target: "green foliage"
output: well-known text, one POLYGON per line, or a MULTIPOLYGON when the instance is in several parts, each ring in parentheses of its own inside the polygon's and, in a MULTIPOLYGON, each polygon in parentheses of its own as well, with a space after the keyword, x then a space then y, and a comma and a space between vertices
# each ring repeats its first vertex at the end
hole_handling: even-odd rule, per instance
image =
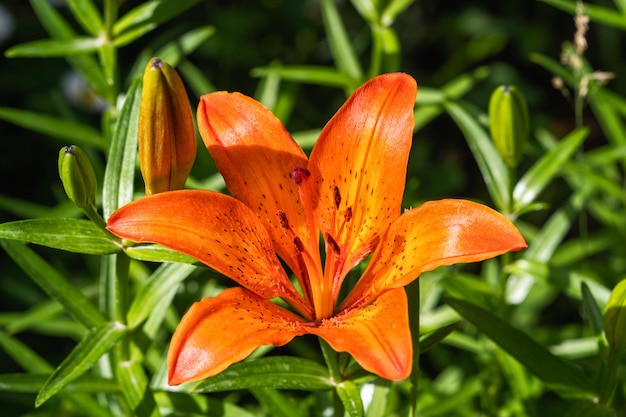
MULTIPOLYGON (((0 119, 6 151, 3 161, 5 184, 0 192, 0 266, 0 399, 3 415, 12 416, 335 416, 618 416, 626 413, 623 311, 626 274, 626 90, 622 44, 626 23, 626 1, 583 4, 570 0, 482 2, 480 7, 397 0, 224 2, 192 0, 115 1, 69 0, 60 8, 48 0, 10 1, 6 9, 21 20, 16 33, 6 46, 0 80, 0 119), (369 78, 383 72, 404 71, 414 75, 420 85, 415 110, 415 140, 409 163, 404 205, 409 208, 430 199, 462 195, 492 205, 515 222, 529 243, 527 250, 475 265, 449 267, 427 273, 408 289, 415 349, 413 374, 404 382, 386 382, 364 372, 348 356, 312 339, 302 338, 280 348, 261 348, 249 358, 204 381, 174 388, 167 385, 167 346, 182 312, 201 297, 214 296, 232 283, 190 258, 154 244, 132 245, 108 233, 103 223, 115 209, 138 198, 137 145, 141 71, 153 55, 176 67, 187 86, 193 107, 201 95, 216 90, 237 90, 256 97, 284 121, 300 145, 310 150, 324 124, 349 93, 369 78), (514 84, 528 102, 530 136, 511 165, 498 153, 489 129, 488 101, 496 86, 514 84), (78 143, 92 163, 98 184, 94 207, 84 213, 68 201, 55 168, 59 148, 78 143), (68 69, 85 82, 76 103, 57 86, 68 69), (571 17, 590 18, 588 48, 581 47, 571 17)), ((225 191, 223 180, 202 148, 186 187, 225 191)))

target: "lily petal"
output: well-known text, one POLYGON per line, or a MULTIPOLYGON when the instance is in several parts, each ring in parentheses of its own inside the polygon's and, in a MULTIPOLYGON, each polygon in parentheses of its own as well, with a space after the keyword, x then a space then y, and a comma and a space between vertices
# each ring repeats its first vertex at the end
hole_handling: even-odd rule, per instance
POLYGON ((409 284, 423 272, 451 264, 475 262, 494 257, 510 251, 517 251, 527 247, 525 240, 515 226, 501 214, 486 206, 466 200, 445 199, 425 203, 418 207, 402 214, 391 226, 385 234, 373 255, 364 274, 343 303, 341 308, 367 303, 381 292, 409 284))
POLYGON ((241 202, 227 195, 208 191, 182 190, 158 194, 140 199, 124 206, 112 214, 108 221, 107 227, 113 234, 135 242, 154 242, 191 256, 195 258, 264 298, 282 297, 305 315, 310 315, 310 307, 305 306, 301 297, 296 291, 276 257, 271 239, 264 226, 255 214, 241 202))
POLYGON ((333 317, 322 321, 319 327, 307 328, 308 332, 319 336, 326 340, 335 351, 350 353, 357 362, 365 369, 386 379, 393 380, 401 380, 407 378, 411 371, 412 355, 412 345, 408 319, 408 307, 406 294, 403 288, 398 288, 383 293, 376 300, 364 307, 348 310, 333 317))
POLYGON ((297 186, 291 175, 296 168, 306 168, 308 163, 306 156, 298 144, 293 140, 280 121, 260 103, 249 97, 238 93, 216 92, 201 97, 197 114, 198 127, 203 140, 224 179, 231 194, 252 209, 265 223, 276 246, 276 251, 289 266, 304 286, 301 268, 298 258, 299 251, 294 243, 295 236, 315 255, 318 248, 308 248, 310 241, 317 242, 317 237, 311 239, 311 234, 317 233, 308 229, 297 186))
POLYGON ((304 334, 300 325, 302 321, 299 317, 280 307, 244 289, 236 287, 224 290, 216 298, 207 298, 195 303, 184 316, 173 335, 168 355, 168 381, 170 385, 177 385, 184 382, 200 380, 217 374, 232 364, 245 358, 261 345, 283 346, 296 336, 304 334))
POLYGON ((316 214, 328 246, 335 255, 328 257, 325 274, 330 274, 333 279, 335 297, 346 273, 372 251, 383 231, 399 216, 405 182, 407 162, 412 139, 413 111, 417 90, 415 80, 406 74, 394 73, 376 77, 358 89, 327 124, 313 150, 310 158, 309 169, 317 187, 313 201, 317 201, 316 214))

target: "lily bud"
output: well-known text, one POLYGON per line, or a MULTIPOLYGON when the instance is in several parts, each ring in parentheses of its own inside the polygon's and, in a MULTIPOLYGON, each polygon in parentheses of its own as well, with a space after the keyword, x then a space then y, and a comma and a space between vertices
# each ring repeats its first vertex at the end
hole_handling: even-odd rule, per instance
POLYGON ((144 179, 147 195, 183 188, 185 182, 190 172, 196 156, 196 138, 191 109, 185 88, 181 79, 172 67, 157 58, 152 58, 146 67, 143 76, 143 86, 139 119, 139 154, 141 171, 144 179))
POLYGON ((617 284, 611 293, 604 311, 604 329, 607 340, 610 346, 616 351, 622 351, 626 349, 626 278, 617 284))
POLYGON ((96 176, 92 165, 86 154, 77 146, 73 145, 64 147, 59 151, 58 168, 60 177, 67 195, 72 202, 78 207, 83 210, 91 208, 94 204, 97 185, 96 176))
POLYGON ((529 116, 527 104, 525 99, 521 92, 514 86, 499 86, 492 94, 489 104, 489 109, 490 131, 497 150, 507 165, 513 168, 517 166, 523 154, 523 149, 527 140, 529 132, 529 116))

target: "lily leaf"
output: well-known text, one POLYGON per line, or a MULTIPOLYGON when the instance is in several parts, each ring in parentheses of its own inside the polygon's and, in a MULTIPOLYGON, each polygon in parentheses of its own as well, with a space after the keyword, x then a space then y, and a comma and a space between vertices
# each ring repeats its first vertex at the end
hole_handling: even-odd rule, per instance
MULTIPOLYGON (((50 376, 49 374, 22 373, 16 374, 0 374, 0 391, 28 393, 38 393, 50 376)), ((119 387, 115 381, 94 375, 84 375, 65 386, 64 392, 102 393, 107 392, 115 392, 119 391, 119 387)))
POLYGON ((353 381, 344 381, 337 385, 336 390, 338 396, 343 404, 346 414, 350 417, 362 417, 364 414, 364 407, 358 386, 353 381))
POLYGON ((134 360, 127 360, 120 364, 117 369, 117 378, 120 384, 121 390, 129 405, 133 412, 133 415, 137 417, 159 417, 160 415, 152 392, 148 387, 148 381, 144 370, 141 363, 134 360))
POLYGON ((114 25, 113 30, 115 37, 116 46, 122 46, 131 42, 157 27, 161 23, 165 22, 182 13, 202 0, 180 0, 176 1, 162 0, 153 0, 145 2, 127 12, 114 25))
POLYGON ((521 363, 532 373, 547 384, 558 389, 585 395, 591 394, 591 379, 570 363, 552 354, 549 350, 542 346, 525 334, 496 317, 492 313, 463 300, 457 299, 448 299, 447 302, 463 317, 474 325, 488 337, 521 363))
POLYGON ((221 373, 217 375, 204 380, 195 387, 196 392, 214 392, 261 387, 277 389, 286 389, 312 391, 333 389, 333 385, 327 369, 315 362, 307 359, 291 357, 276 356, 262 358, 238 363, 233 365, 221 373))
POLYGON ((102 137, 98 131, 90 126, 83 124, 58 118, 45 114, 14 108, 0 107, 0 118, 16 125, 42 134, 46 136, 74 144, 92 146, 100 149, 104 149, 102 137))
POLYGON ((445 107, 449 114, 462 131, 470 148, 475 158, 491 197, 498 210, 507 213, 511 213, 510 192, 510 175, 508 169, 502 160, 485 129, 478 123, 477 118, 472 113, 467 105, 460 102, 448 102, 445 107))
POLYGON ((89 37, 78 37, 71 39, 50 39, 38 40, 29 42, 14 46, 6 51, 6 56, 11 58, 20 57, 62 57, 96 52, 102 43, 101 39, 89 37))
POLYGON ((128 323, 130 328, 133 329, 149 317, 151 312, 163 304, 165 298, 170 298, 175 294, 179 284, 191 274, 197 267, 185 264, 164 264, 152 274, 148 280, 142 285, 133 301, 128 312, 128 323))
MULTIPOLYGON (((105 79, 102 69, 99 63, 93 56, 82 54, 69 56, 65 57, 72 67, 83 76, 87 83, 96 93, 99 96, 113 102, 112 90, 105 79)), ((31 0, 31 4, 39 20, 46 30, 54 39, 65 40, 71 40, 77 36, 72 27, 52 5, 46 0, 31 0)))
POLYGON ((187 255, 169 249, 157 244, 143 244, 141 245, 133 246, 126 248, 126 254, 133 259, 144 261, 159 262, 166 262, 190 264, 197 264, 199 261, 187 255))
POLYGON ((49 399, 71 382, 89 370, 100 358, 104 354, 109 351, 116 341, 120 339, 126 332, 126 328, 118 323, 112 322, 108 322, 87 332, 81 341, 70 354, 52 374, 38 394, 35 402, 36 406, 39 406, 49 399))
POLYGON ((67 3, 74 17, 85 31, 95 37, 99 36, 104 31, 104 25, 99 12, 92 0, 67 0, 67 3))
POLYGON ((98 309, 84 296, 80 290, 66 279, 55 269, 31 249, 24 244, 20 242, 10 240, 0 239, 0 244, 3 248, 20 267, 39 286, 52 298, 59 302, 82 323, 88 328, 101 325, 106 321, 98 309))
POLYGON ((0 238, 16 240, 27 242, 72 252, 96 255, 112 254, 121 251, 121 245, 118 238, 101 229, 92 222, 87 220, 67 218, 43 218, 16 221, 0 224, 0 238))
POLYGON ((330 49, 337 67, 343 73, 348 76, 355 85, 351 85, 345 86, 350 92, 362 81, 363 73, 357 57, 335 4, 332 0, 322 0, 321 5, 323 19, 328 38, 330 49))
MULTIPOLYGON (((626 30, 626 21, 623 14, 616 10, 596 5, 585 3, 584 8, 584 13, 589 16, 592 21, 596 23, 600 23, 614 27, 622 30, 626 30)), ((561 0, 540 0, 555 7, 572 14, 576 14, 576 2, 561 0)))
POLYGON ((259 77, 275 75, 284 80, 295 82, 344 88, 351 83, 350 78, 345 74, 332 67, 316 66, 285 66, 273 65, 271 66, 254 68, 251 72, 252 76, 259 77))
POLYGON ((136 80, 130 87, 116 124, 114 134, 110 146, 108 163, 105 172, 103 188, 103 209, 105 219, 118 208, 131 201, 133 197, 133 186, 135 171, 135 163, 137 151, 139 108, 139 102, 141 98, 141 80, 136 80))
POLYGON ((552 180, 569 160, 572 155, 586 138, 589 132, 589 128, 580 128, 572 132, 568 135, 553 149, 536 162, 522 177, 516 185, 513 191, 514 208, 515 212, 523 211, 552 180))

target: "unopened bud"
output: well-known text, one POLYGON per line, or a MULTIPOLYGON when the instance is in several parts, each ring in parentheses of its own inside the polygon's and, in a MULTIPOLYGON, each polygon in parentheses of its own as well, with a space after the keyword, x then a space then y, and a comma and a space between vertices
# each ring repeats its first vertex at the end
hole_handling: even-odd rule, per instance
POLYGON ((490 132, 495 145, 498 152, 506 164, 510 167, 516 167, 521 159, 528 136, 529 132, 529 116, 527 104, 525 99, 521 92, 514 86, 500 86, 493 93, 490 99, 489 108, 490 132))
POLYGON ((140 165, 145 184, 147 195, 183 188, 185 182, 190 172, 196 156, 196 138, 191 109, 185 88, 181 79, 172 67, 157 58, 153 58, 147 65, 143 75, 143 86, 139 119, 139 132, 138 136, 140 165))
POLYGON ((610 347, 617 351, 622 351, 626 349, 626 278, 618 283, 612 291, 610 295, 604 311, 604 329, 606 337, 610 347))
POLYGON ((92 165, 86 154, 77 146, 71 145, 62 148, 59 153, 58 166, 59 175, 67 195, 72 202, 78 207, 84 210, 93 207, 97 188, 97 182, 94 170, 92 165))

